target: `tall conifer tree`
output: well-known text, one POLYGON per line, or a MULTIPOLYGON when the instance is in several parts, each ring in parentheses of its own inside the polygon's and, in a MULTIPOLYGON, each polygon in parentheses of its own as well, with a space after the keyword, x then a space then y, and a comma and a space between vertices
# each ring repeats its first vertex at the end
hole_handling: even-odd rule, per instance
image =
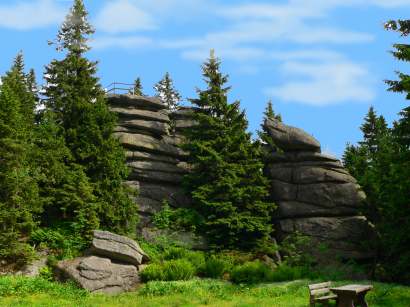
POLYGON ((118 141, 113 135, 113 131, 116 124, 116 117, 108 108, 104 92, 96 75, 96 62, 91 62, 84 55, 90 49, 88 42, 89 36, 95 32, 87 19, 88 15, 82 0, 75 0, 71 9, 58 33, 55 43, 57 51, 64 52, 65 56, 62 60, 54 60, 47 66, 45 75, 46 83, 45 91, 47 108, 55 113, 55 120, 62 125, 62 134, 75 162, 83 168, 92 185, 97 204, 95 208, 101 227, 119 231, 125 231, 133 226, 136 215, 136 209, 123 184, 123 180, 127 178, 128 170, 125 164, 125 155, 118 141))
POLYGON ((33 168, 30 164, 30 153, 32 149, 31 131, 34 125, 34 98, 28 88, 26 77, 24 73, 24 62, 21 52, 16 58, 12 67, 1 80, 0 91, 0 226, 0 258, 5 258, 17 262, 23 262, 31 254, 29 246, 26 242, 29 235, 36 226, 34 215, 41 213, 41 204, 39 200, 37 183, 35 179, 33 168))
POLYGON ((203 227, 211 243, 215 246, 221 248, 235 248, 249 249, 265 243, 271 232, 270 217, 274 205, 266 201, 268 194, 268 182, 262 173, 261 151, 258 143, 252 143, 250 134, 246 132, 248 124, 244 112, 240 110, 239 101, 229 104, 227 100, 227 94, 230 88, 225 85, 229 77, 220 73, 220 62, 211 50, 210 59, 202 65, 204 81, 208 84, 206 90, 198 90, 199 97, 190 101, 200 109, 195 116, 198 124, 187 132, 188 143, 183 147, 190 152, 190 162, 193 168, 191 173, 185 177, 185 186, 192 196, 195 207, 203 217, 205 221, 203 227))
POLYGON ((146 96, 143 93, 143 89, 140 77, 138 77, 134 82, 134 83, 132 91, 129 92, 132 94, 138 96, 146 96))

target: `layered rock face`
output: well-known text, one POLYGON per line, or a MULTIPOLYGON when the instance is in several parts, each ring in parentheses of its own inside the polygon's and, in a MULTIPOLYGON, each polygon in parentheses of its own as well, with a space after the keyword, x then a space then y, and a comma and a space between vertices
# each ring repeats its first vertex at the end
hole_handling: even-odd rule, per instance
POLYGON ((373 256, 373 252, 369 247, 365 247, 364 242, 376 236, 373 227, 360 212, 360 208, 365 200, 365 195, 356 181, 343 167, 339 160, 331 156, 322 154, 319 142, 301 129, 285 125, 278 121, 267 119, 264 124, 274 143, 279 148, 273 149, 265 170, 271 181, 271 198, 278 206, 275 219, 276 228, 280 240, 296 231, 312 238, 312 244, 323 243, 327 246, 331 254, 346 259, 366 259, 373 256))
POLYGON ((149 228, 152 215, 161 210, 164 200, 168 201, 169 205, 173 207, 181 207, 188 206, 190 202, 189 198, 185 195, 181 186, 183 176, 190 170, 186 162, 187 154, 178 147, 183 138, 182 133, 183 129, 189 128, 193 125, 191 109, 183 109, 170 113, 162 102, 157 98, 128 95, 109 95, 108 100, 111 110, 117 114, 119 119, 115 132, 126 151, 127 163, 131 170, 128 183, 132 187, 138 189, 139 193, 136 201, 139 205, 140 229, 149 228))

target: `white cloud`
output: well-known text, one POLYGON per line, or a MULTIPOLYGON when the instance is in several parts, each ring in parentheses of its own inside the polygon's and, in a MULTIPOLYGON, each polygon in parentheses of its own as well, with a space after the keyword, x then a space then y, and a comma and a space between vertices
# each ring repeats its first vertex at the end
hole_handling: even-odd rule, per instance
POLYGON ((143 10, 129 0, 117 0, 115 1, 111 1, 106 4, 98 14, 94 22, 97 29, 109 33, 131 32, 141 30, 151 30, 157 27, 153 17, 147 12, 143 10))
POLYGON ((30 29, 46 27, 52 25, 62 22, 66 13, 66 8, 60 6, 55 4, 55 1, 49 0, 36 0, 38 1, 22 2, 21 1, 11 5, 4 5, 0 6, 0 27, 3 27, 18 30, 30 30, 30 29))
POLYGON ((272 87, 265 90, 267 95, 277 97, 284 101, 295 102, 317 106, 324 106, 349 101, 365 102, 374 99, 375 95, 371 85, 372 78, 367 70, 359 65, 348 61, 341 61, 337 62, 330 62, 317 64, 297 62, 288 62, 283 65, 282 69, 285 75, 297 79, 276 87, 272 87))
POLYGON ((92 47, 96 49, 104 49, 112 47, 116 48, 131 49, 144 48, 152 46, 153 42, 151 38, 140 36, 125 36, 121 37, 115 36, 104 36, 94 39, 91 43, 92 47))

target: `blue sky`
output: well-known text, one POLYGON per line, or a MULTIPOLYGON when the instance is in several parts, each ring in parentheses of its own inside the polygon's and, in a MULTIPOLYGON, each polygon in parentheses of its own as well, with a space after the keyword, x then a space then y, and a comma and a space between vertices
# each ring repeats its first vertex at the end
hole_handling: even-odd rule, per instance
MULTIPOLYGON (((104 86, 114 81, 130 83, 140 75, 146 94, 153 94, 152 87, 168 70, 183 97, 195 97, 195 87, 203 87, 200 66, 212 47, 223 61, 222 70, 230 75, 230 101, 239 100, 246 111, 252 132, 259 128, 266 102, 272 98, 275 110, 282 114, 285 123, 300 127, 312 134, 321 142, 323 151, 341 156, 347 142, 355 143, 362 137, 358 128, 371 104, 391 122, 406 104, 403 95, 386 92, 385 79, 395 79, 395 69, 409 73, 409 68, 394 59, 389 52, 393 43, 403 41, 397 34, 383 30, 383 23, 390 19, 410 19, 410 0, 242 0, 84 0, 96 31, 91 42, 93 49, 88 56, 99 61, 99 75, 104 86)), ((53 39, 72 2, 64 0, 0 0, 0 74, 5 73, 19 49, 24 51, 27 67, 36 69, 40 84, 45 65, 60 55, 46 42, 53 39)))

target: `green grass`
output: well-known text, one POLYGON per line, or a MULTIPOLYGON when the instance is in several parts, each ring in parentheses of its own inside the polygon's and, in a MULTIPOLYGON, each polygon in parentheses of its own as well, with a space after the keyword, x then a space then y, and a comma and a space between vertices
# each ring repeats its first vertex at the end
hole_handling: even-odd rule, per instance
MULTIPOLYGON (((40 278, 6 277, 0 277, 0 306, 39 306, 43 307, 52 306, 70 307, 85 306, 101 306, 108 307, 119 306, 123 307, 132 306, 221 306, 259 306, 275 306, 288 307, 308 306, 308 295, 307 284, 312 281, 302 280, 289 282, 262 284, 253 286, 241 285, 234 285, 230 283, 218 280, 204 280, 196 279, 188 281, 160 282, 150 282, 140 287, 137 291, 123 294, 117 296, 93 295, 77 288, 72 284, 61 284, 47 281, 40 278)), ((369 305, 373 307, 382 306, 406 307, 410 306, 410 287, 391 284, 364 281, 360 283, 374 284, 374 289, 368 293, 367 298, 369 305)), ((337 282, 338 285, 352 283, 351 281, 337 282)))

